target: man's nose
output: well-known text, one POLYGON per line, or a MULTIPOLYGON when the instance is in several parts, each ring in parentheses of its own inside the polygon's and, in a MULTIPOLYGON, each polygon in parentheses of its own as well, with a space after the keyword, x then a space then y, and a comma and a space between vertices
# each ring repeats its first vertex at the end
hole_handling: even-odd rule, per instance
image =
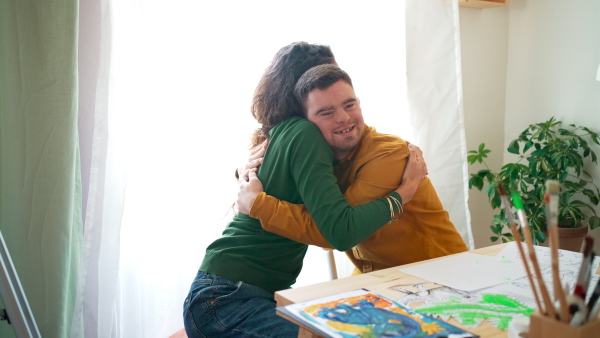
POLYGON ((350 119, 350 115, 343 109, 339 109, 337 113, 336 114, 336 122, 340 123, 344 123, 348 121, 350 119))

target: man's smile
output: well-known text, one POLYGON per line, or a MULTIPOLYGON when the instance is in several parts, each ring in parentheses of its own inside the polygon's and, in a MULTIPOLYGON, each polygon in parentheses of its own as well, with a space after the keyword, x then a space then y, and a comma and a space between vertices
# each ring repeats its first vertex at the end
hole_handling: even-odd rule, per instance
POLYGON ((352 126, 348 128, 343 130, 334 132, 336 134, 342 134, 347 133, 351 131, 356 127, 354 126, 352 126))

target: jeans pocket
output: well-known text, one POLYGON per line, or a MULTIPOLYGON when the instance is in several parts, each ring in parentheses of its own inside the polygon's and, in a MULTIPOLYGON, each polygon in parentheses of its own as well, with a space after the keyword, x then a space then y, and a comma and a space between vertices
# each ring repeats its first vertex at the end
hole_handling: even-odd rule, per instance
POLYGON ((220 284, 213 290, 212 295, 213 304, 221 302, 225 302, 230 299, 236 297, 240 292, 243 285, 242 281, 234 284, 230 282, 226 284, 220 284))
POLYGON ((206 274, 200 271, 196 276, 190 287, 188 294, 184 302, 184 309, 188 307, 190 303, 194 301, 197 297, 201 296, 204 289, 214 284, 215 280, 217 276, 206 274))

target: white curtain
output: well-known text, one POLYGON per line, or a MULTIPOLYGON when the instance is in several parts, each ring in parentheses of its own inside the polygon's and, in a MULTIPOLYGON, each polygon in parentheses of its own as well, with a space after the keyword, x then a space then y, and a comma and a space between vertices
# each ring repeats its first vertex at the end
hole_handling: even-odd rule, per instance
POLYGON ((428 1, 411 0, 406 2, 407 73, 410 120, 415 131, 415 143, 423 149, 431 179, 451 219, 470 249, 474 249, 474 239, 471 231, 470 218, 467 201, 468 197, 468 175, 466 157, 466 142, 464 130, 464 119, 462 103, 462 92, 459 19, 457 1, 434 0, 428 1))
MULTIPOLYGON (((254 88, 268 63, 279 48, 291 42, 302 40, 330 45, 340 65, 352 76, 367 124, 377 127, 379 131, 396 134, 423 146, 431 175, 455 176, 454 186, 464 174, 454 166, 438 165, 432 149, 439 147, 438 141, 420 138, 420 128, 431 129, 433 125, 461 127, 457 70, 452 76, 454 89, 444 87, 443 96, 454 90, 456 102, 447 102, 448 108, 431 111, 422 107, 417 111, 430 113, 430 125, 413 130, 408 113, 406 55, 404 3, 396 1, 305 1, 296 3, 276 1, 230 1, 226 2, 187 0, 162 1, 148 0, 98 0, 100 56, 94 101, 93 135, 87 148, 90 152, 89 182, 86 209, 83 265, 86 272, 81 280, 72 333, 74 337, 166 337, 182 328, 182 302, 204 254, 205 247, 220 235, 231 215, 230 208, 236 197, 237 187, 233 174, 235 167, 245 158, 249 135, 256 126, 249 109, 254 88)), ((297 286, 329 280, 324 251, 315 248, 310 250, 297 286)), ((425 90, 436 96, 435 73, 422 80, 432 85, 425 90)), ((452 17, 457 7, 432 0, 452 17)), ((425 45, 428 54, 436 55, 430 41, 415 41, 425 45)), ((436 18, 425 17, 425 26, 436 27, 436 18)), ((455 22, 447 27, 451 36, 458 36, 455 22)), ((80 34, 86 34, 85 22, 81 22, 80 34)), ((434 182, 442 194, 444 182, 434 182)), ((455 140, 449 147, 465 147, 455 140)), ((466 213, 464 207, 449 213, 466 213)), ((469 230, 466 222, 456 225, 469 230)), ((447 46, 437 52, 448 54, 447 46)), ((457 55, 451 54, 452 61, 457 64, 457 55)), ((339 254, 338 267, 345 258, 339 254)))

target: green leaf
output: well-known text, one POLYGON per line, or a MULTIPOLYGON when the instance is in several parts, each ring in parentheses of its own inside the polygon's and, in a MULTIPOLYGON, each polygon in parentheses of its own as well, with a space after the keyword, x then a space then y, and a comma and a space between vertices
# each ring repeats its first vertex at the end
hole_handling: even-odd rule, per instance
POLYGON ((468 153, 473 155, 468 155, 467 159, 469 164, 473 164, 476 162, 480 163, 484 163, 484 158, 485 158, 489 157, 486 155, 492 151, 490 150, 485 149, 485 143, 481 143, 477 151, 473 150, 469 151, 468 153))
POLYGON ((546 236, 543 232, 538 230, 534 230, 533 232, 533 236, 538 243, 542 243, 546 242, 546 236))
POLYGON ((537 149, 531 153, 531 156, 541 157, 546 155, 548 153, 548 149, 546 148, 539 148, 541 149, 537 149))
POLYGON ((584 152, 583 156, 584 158, 589 156, 591 152, 590 148, 589 147, 585 147, 587 148, 583 148, 585 149, 584 152))
POLYGON ((493 193, 491 198, 490 200, 490 204, 493 209, 501 208, 501 204, 502 204, 500 195, 496 189, 493 189, 493 193))
POLYGON ((565 135, 572 135, 573 133, 571 131, 561 128, 558 129, 559 134, 564 136, 565 135))
POLYGON ((569 190, 573 190, 578 188, 578 184, 575 183, 571 181, 567 180, 566 180, 562 182, 563 186, 569 190))
POLYGON ((590 135, 591 138, 593 142, 599 145, 600 145, 600 140, 599 135, 591 131, 587 128, 584 127, 583 129, 587 131, 590 135))
POLYGON ((507 149, 509 153, 517 154, 521 153, 519 151, 519 144, 517 140, 513 140, 509 145, 507 149))
POLYGON ((501 232, 501 226, 499 230, 498 228, 498 224, 493 224, 489 226, 491 227, 490 228, 494 234, 500 234, 501 232))
POLYGON ((477 176, 478 176, 483 179, 484 178, 488 177, 489 173, 490 175, 490 170, 486 169, 482 169, 478 171, 477 176))
POLYGON ((589 219, 589 226, 591 230, 593 230, 599 227, 600 227, 600 218, 596 216, 591 216, 589 219))
POLYGON ((473 188, 471 187, 476 187, 478 190, 482 190, 484 182, 483 181, 483 180, 480 176, 476 175, 472 175, 470 179, 469 180, 469 189, 473 188))
POLYGON ((588 208, 589 210, 593 212, 595 210, 590 205, 579 200, 575 200, 571 202, 570 207, 573 207, 574 209, 578 209, 581 213, 580 209, 584 208, 588 208))
POLYGON ((598 205, 600 196, 599 196, 589 189, 585 189, 581 192, 583 192, 583 194, 587 196, 594 205, 598 205))

